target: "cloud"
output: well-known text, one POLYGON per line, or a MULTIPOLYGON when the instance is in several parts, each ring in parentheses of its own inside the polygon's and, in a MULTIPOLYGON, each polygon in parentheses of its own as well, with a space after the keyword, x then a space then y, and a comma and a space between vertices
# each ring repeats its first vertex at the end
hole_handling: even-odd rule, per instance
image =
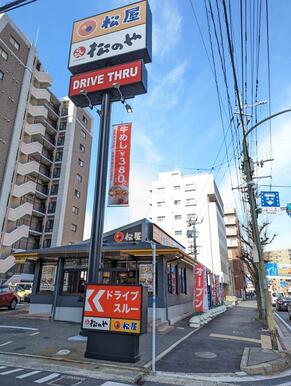
POLYGON ((153 18, 153 55, 157 54, 162 57, 166 55, 179 41, 181 37, 182 18, 180 14, 177 6, 172 2, 159 0, 158 2, 151 1, 151 6, 154 17, 153 18))

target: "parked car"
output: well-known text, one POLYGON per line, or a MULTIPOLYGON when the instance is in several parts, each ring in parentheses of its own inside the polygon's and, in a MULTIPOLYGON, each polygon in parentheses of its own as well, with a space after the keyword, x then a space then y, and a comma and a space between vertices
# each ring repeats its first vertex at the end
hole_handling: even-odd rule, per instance
POLYGON ((21 302, 28 302, 30 301, 30 297, 32 290, 32 283, 27 283, 22 282, 18 283, 15 283, 13 286, 21 302))
POLYGON ((288 305, 290 304, 291 306, 291 297, 289 296, 279 296, 276 302, 276 310, 279 311, 287 311, 288 309, 288 305))
POLYGON ((273 292, 272 294, 271 292, 271 297, 272 305, 275 306, 276 306, 276 302, 279 297, 284 295, 281 293, 277 293, 273 292))
POLYGON ((12 287, 6 286, 0 286, 0 307, 8 307, 9 309, 14 310, 19 302, 19 300, 18 296, 16 292, 12 287))

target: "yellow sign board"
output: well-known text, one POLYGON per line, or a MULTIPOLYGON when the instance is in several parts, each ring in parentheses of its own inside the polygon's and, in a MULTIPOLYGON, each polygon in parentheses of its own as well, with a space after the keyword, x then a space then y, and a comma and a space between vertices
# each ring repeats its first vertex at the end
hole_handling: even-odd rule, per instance
POLYGON ((74 24, 72 38, 72 43, 76 43, 108 34, 136 26, 141 25, 146 23, 146 1, 141 1, 120 8, 77 21, 74 24))
POLYGON ((110 327, 110 331, 118 332, 122 332, 136 334, 140 334, 141 330, 141 324, 140 320, 120 319, 111 319, 110 327))

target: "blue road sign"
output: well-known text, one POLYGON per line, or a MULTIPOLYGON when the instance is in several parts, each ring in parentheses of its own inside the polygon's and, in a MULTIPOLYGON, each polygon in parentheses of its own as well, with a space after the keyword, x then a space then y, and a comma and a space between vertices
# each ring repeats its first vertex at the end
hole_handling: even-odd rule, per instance
POLYGON ((260 194, 261 200, 261 206, 267 208, 276 208, 280 207, 279 192, 262 191, 260 194))
POLYGON ((265 268, 267 277, 268 276, 278 276, 278 265, 277 263, 269 262, 267 263, 265 263, 265 268))

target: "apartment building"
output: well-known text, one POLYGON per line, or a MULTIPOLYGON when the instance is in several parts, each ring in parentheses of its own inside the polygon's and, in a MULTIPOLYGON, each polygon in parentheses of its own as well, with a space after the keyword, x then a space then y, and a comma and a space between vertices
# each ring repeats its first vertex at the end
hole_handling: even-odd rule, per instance
POLYGON ((74 243, 83 239, 83 235, 92 137, 91 132, 92 116, 84 110, 76 107, 68 98, 59 99, 49 90, 52 83, 51 77, 44 69, 36 53, 35 49, 22 33, 6 15, 2 14, 0 18, 0 217, 0 273, 8 270, 15 263, 9 255, 12 249, 32 249, 74 243))
POLYGON ((264 260, 280 264, 290 265, 291 263, 291 249, 279 249, 281 250, 276 250, 265 252, 264 253, 264 260))
POLYGON ((224 218, 226 230, 227 243, 228 255, 230 266, 231 274, 230 276, 232 283, 231 287, 229 291, 229 295, 233 295, 239 298, 243 298, 245 294, 246 282, 244 272, 244 267, 243 263, 241 259, 242 247, 240 237, 240 227, 238 218, 237 213, 235 208, 226 208, 224 214, 224 218))
POLYGON ((228 261, 226 237, 223 214, 223 203, 219 192, 212 174, 183 175, 182 171, 172 171, 170 172, 160 173, 157 181, 153 181, 150 190, 151 196, 149 214, 149 219, 160 226, 184 246, 187 253, 193 254, 194 236, 192 226, 189 226, 189 222, 196 221, 196 242, 198 254, 197 259, 214 273, 220 275, 221 280, 225 285, 226 288, 229 283, 229 265, 228 261))

